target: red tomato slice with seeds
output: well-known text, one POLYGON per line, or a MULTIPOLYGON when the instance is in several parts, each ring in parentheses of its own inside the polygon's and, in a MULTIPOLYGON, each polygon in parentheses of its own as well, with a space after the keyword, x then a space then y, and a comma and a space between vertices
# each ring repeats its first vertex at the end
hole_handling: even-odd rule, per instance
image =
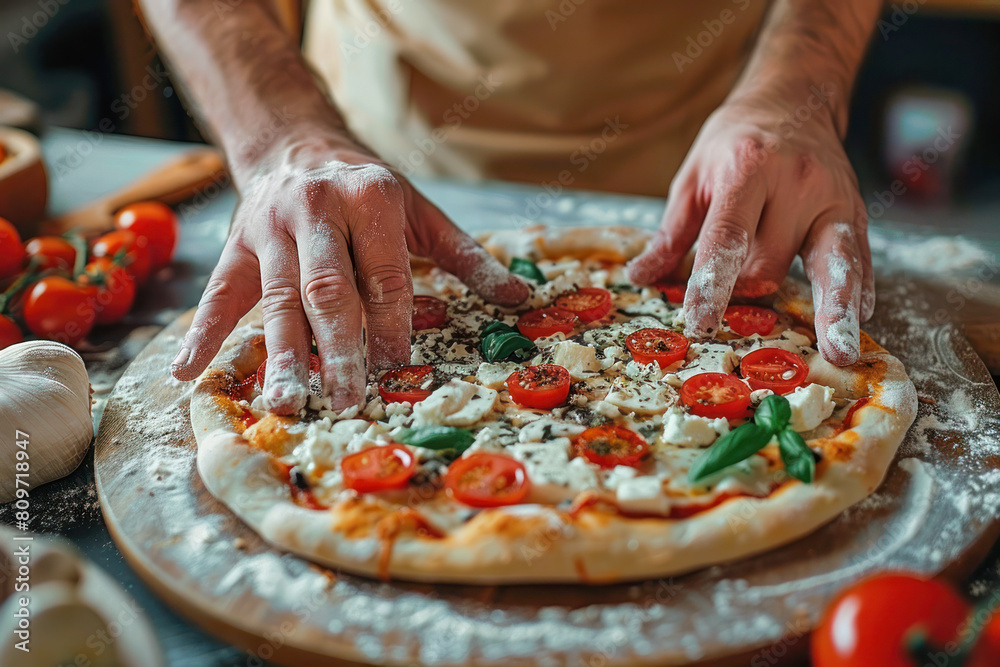
POLYGON ((702 373, 691 377, 684 382, 680 390, 680 397, 692 414, 708 418, 718 418, 735 419, 747 417, 749 413, 751 389, 734 375, 723 373, 702 373))
POLYGON ((610 312, 612 305, 612 295, 608 290, 592 287, 585 287, 572 292, 564 293, 555 300, 554 305, 572 312, 584 323, 592 322, 603 318, 610 312))
POLYGON ((654 287, 658 290, 663 293, 666 298, 670 303, 677 304, 683 304, 686 292, 686 283, 670 281, 655 283, 654 287))
POLYGON ((728 306, 724 313, 723 321, 733 331, 741 336, 750 336, 754 334, 758 334, 763 336, 768 335, 772 332, 777 321, 778 315, 775 311, 768 308, 753 306, 728 306))
POLYGON ((638 467, 649 453, 649 445, 641 435, 623 426, 605 425, 590 428, 581 433, 574 442, 573 448, 576 454, 605 469, 611 469, 620 465, 634 467, 638 467))
POLYGON ((799 355, 786 350, 775 348, 761 348, 744 356, 740 364, 740 373, 754 390, 765 389, 784 395, 805 384, 809 371, 808 367, 799 355))
POLYGON ((396 444, 372 447, 346 457, 342 460, 341 465, 345 486, 358 492, 365 493, 397 489, 405 487, 415 472, 417 461, 413 453, 406 447, 396 444))
POLYGON ((379 384, 379 394, 385 403, 398 403, 407 402, 414 404, 427 398, 433 392, 433 367, 429 365, 410 365, 391 370, 384 375, 379 384))
POLYGON ((512 400, 524 407, 538 409, 551 409, 565 403, 571 383, 571 378, 567 369, 561 366, 553 364, 543 364, 525 368, 511 374, 506 381, 512 400))
POLYGON ((557 333, 569 334, 573 329, 578 319, 575 313, 560 307, 550 307, 546 308, 530 311, 519 318, 516 324, 519 331, 525 336, 533 340, 543 337, 551 336, 557 333))
POLYGON ((503 455, 479 452, 458 459, 450 465, 445 476, 445 485, 453 498, 467 505, 484 508, 510 505, 523 502, 530 490, 531 485, 525 467, 519 461, 503 455))
MULTIPOLYGON (((321 386, 320 375, 320 361, 317 355, 310 353, 309 368, 309 381, 310 389, 313 390, 321 386)), ((258 392, 263 392, 265 382, 267 361, 266 359, 259 367, 257 371, 257 384, 255 388, 258 392)), ((318 393, 314 390, 313 393, 318 393)))
POLYGON ((656 362, 662 369, 686 358, 689 342, 681 333, 665 329, 651 328, 645 328, 630 334, 626 339, 626 347, 631 353, 636 363, 645 364, 656 362))
POLYGON ((415 296, 414 299, 412 325, 413 331, 441 327, 448 321, 447 308, 447 302, 430 296, 415 296))

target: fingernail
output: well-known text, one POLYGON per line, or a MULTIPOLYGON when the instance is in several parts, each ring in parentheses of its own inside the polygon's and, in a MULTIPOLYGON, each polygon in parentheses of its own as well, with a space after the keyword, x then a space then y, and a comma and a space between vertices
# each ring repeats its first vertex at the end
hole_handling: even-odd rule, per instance
POLYGON ((185 346, 182 346, 177 355, 171 364, 171 368, 180 368, 187 365, 190 358, 191 352, 189 348, 185 346))

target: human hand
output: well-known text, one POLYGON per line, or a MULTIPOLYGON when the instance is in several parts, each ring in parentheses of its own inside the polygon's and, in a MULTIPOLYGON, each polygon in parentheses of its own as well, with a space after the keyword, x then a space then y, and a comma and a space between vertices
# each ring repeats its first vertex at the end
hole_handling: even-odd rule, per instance
POLYGON ((858 191, 857 179, 843 149, 833 121, 823 104, 790 105, 773 94, 729 100, 707 119, 671 186, 661 226, 646 250, 627 266, 630 279, 647 284, 663 278, 675 269, 696 240, 698 245, 685 299, 686 335, 697 338, 710 336, 719 329, 730 296, 755 297, 773 293, 782 282, 796 254, 800 254, 813 289, 818 347, 824 358, 840 367, 857 361, 860 354, 859 322, 870 319, 876 301, 864 203, 858 191), (805 107, 811 116, 801 123, 794 114, 805 107))
POLYGON ((413 293, 408 252, 431 258, 489 302, 513 306, 527 298, 527 287, 447 217, 363 147, 333 132, 325 138, 312 133, 276 148, 245 173, 233 171, 242 198, 233 218, 228 241, 203 295, 191 327, 171 368, 178 380, 193 380, 205 369, 239 319, 261 299, 268 365, 263 395, 273 413, 290 414, 304 407, 308 394, 308 357, 313 337, 320 357, 323 390, 338 410, 364 401, 366 366, 380 367, 409 362, 413 293))

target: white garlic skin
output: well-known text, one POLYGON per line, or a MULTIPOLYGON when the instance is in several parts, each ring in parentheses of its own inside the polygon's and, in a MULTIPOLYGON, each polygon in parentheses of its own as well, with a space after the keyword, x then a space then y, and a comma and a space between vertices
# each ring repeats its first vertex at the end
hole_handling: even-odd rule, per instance
POLYGON ((20 343, 0 350, 0 503, 15 499, 18 486, 16 473, 27 472, 20 487, 32 490, 40 485, 66 476, 78 466, 86 453, 93 438, 90 385, 84 362, 74 350, 60 343, 39 340, 20 343), (18 459, 18 451, 27 451, 27 459, 18 459), (18 446, 19 433, 21 442, 28 441, 24 449, 18 446), (22 470, 16 469, 20 462, 22 470))

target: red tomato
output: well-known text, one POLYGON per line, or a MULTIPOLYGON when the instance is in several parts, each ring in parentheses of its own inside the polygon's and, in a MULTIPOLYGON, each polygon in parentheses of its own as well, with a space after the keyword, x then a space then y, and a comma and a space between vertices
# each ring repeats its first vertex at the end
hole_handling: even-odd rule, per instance
MULTIPOLYGON (((995 667, 1000 664, 1000 609, 993 609, 989 618, 982 627, 974 648, 965 667, 995 667)), ((980 620, 978 611, 973 617, 973 621, 980 620)))
POLYGON ((663 293, 666 298, 670 303, 677 304, 683 304, 686 292, 686 283, 670 281, 666 281, 654 284, 654 287, 663 293))
POLYGON ((429 365, 413 365, 397 368, 389 371, 384 375, 379 384, 379 394, 385 403, 396 403, 407 402, 414 404, 427 398, 433 392, 433 368, 429 365))
POLYGON ((670 330, 653 328, 645 328, 630 334, 626 339, 626 346, 637 363, 644 364, 656 362, 662 369, 686 358, 689 342, 682 334, 670 330))
POLYGON ((519 462, 507 456, 482 452, 477 452, 454 461, 449 467, 445 476, 445 485, 453 498, 465 504, 475 507, 495 507, 516 504, 522 502, 530 491, 530 484, 525 467, 519 462))
POLYGON ((689 409, 692 414, 708 418, 717 418, 736 419, 748 416, 751 389, 734 375, 714 372, 695 375, 687 379, 681 386, 680 393, 681 400, 689 409))
POLYGON ((81 282, 94 287, 96 291, 94 298, 97 324, 107 325, 121 321, 128 313, 133 305, 136 290, 135 281, 125 268, 116 264, 106 256, 94 260, 87 265, 81 282))
POLYGON ((769 389, 778 394, 784 395, 805 384, 809 371, 808 367, 799 355, 786 350, 775 348, 761 348, 746 355, 741 361, 740 372, 754 390, 761 389, 769 389))
POLYGON ((730 306, 724 311, 723 322, 728 325, 730 329, 741 336, 750 336, 754 334, 767 335, 772 332, 777 321, 778 316, 776 312, 768 308, 752 306, 730 306))
POLYGON ((940 582, 903 574, 876 575, 862 581, 839 596, 827 610, 812 639, 812 657, 814 667, 911 667, 917 663, 907 653, 907 640, 915 631, 924 633, 932 644, 942 646, 958 638, 959 629, 968 617, 969 607, 951 588, 940 582))
POLYGON ((23 337, 22 332, 18 326, 13 320, 6 316, 0 314, 0 350, 23 341, 23 337))
POLYGON ((447 309, 447 303, 434 297, 428 296, 415 296, 412 323, 413 331, 425 329, 439 328, 445 324, 448 320, 447 309))
POLYGON ((94 293, 93 288, 79 284, 59 276, 49 276, 38 281, 30 290, 24 304, 23 315, 28 328, 39 337, 58 341, 71 346, 75 345, 84 338, 94 325, 96 313, 92 300, 94 293))
POLYGON ((619 465, 638 467, 649 453, 649 446, 645 439, 637 433, 623 426, 606 425, 589 428, 581 433, 574 442, 573 447, 576 454, 603 468, 611 469, 619 465))
POLYGON ((544 364, 525 368, 511 374, 506 381, 512 400, 524 407, 538 409, 551 409, 563 404, 566 400, 570 388, 571 378, 567 369, 561 366, 552 364, 544 364))
POLYGON ((543 337, 551 336, 557 333, 570 334, 577 321, 577 315, 567 309, 553 307, 530 311, 519 318, 516 324, 519 331, 525 336, 533 340, 543 337))
POLYGON ((137 236, 134 232, 127 230, 118 230, 99 237, 95 242, 92 250, 94 257, 107 257, 114 260, 120 252, 123 256, 123 263, 126 269, 133 277, 137 285, 145 284, 151 269, 151 258, 147 239, 137 236))
POLYGON ((147 201, 126 206, 115 215, 115 225, 117 229, 133 231, 139 238, 147 238, 152 267, 157 268, 169 264, 173 257, 176 246, 179 228, 176 214, 171 208, 157 201, 147 201))
MULTIPOLYGON (((320 375, 321 366, 319 357, 315 354, 310 353, 309 366, 309 383, 311 389, 321 386, 320 375)), ((267 362, 266 358, 259 367, 256 374, 257 382, 255 389, 262 392, 265 383, 267 362)))
POLYGON ((554 305, 572 312, 583 322, 587 323, 598 320, 604 317, 610 312, 612 305, 612 294, 607 290, 601 288, 585 287, 572 292, 564 293, 555 300, 554 305))
POLYGON ((411 450, 401 445, 391 444, 389 445, 372 447, 346 457, 341 462, 344 483, 349 488, 362 493, 367 493, 401 488, 405 487, 415 472, 417 461, 411 450))
POLYGON ((29 240, 25 245, 26 253, 29 259, 38 260, 37 269, 42 270, 56 269, 72 274, 77 254, 76 249, 68 240, 58 236, 40 236, 29 240))
POLYGON ((8 221, 0 216, 0 280, 13 276, 21 272, 25 257, 25 251, 22 245, 20 236, 17 229, 8 221))

